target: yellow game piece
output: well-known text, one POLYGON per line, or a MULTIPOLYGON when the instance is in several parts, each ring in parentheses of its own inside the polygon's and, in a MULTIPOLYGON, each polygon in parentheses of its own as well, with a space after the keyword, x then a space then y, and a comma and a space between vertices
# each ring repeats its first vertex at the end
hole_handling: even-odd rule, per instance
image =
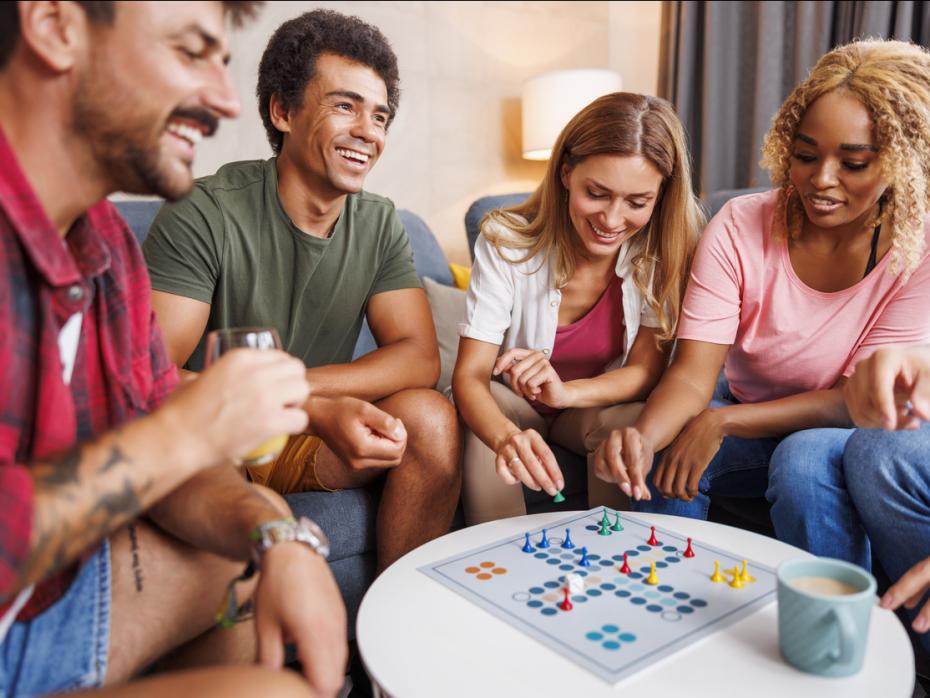
POLYGON ((645 583, 651 585, 659 585, 659 579, 656 573, 656 569, 655 562, 651 562, 651 570, 649 576, 646 578, 645 583))
POLYGON ((743 559, 742 564, 742 569, 739 576, 741 582, 755 582, 756 578, 752 577, 748 572, 747 561, 743 559))
POLYGON ((725 575, 739 575, 741 571, 740 566, 738 565, 730 569, 726 569, 723 571, 725 575))
POLYGON ((711 581, 716 583, 725 581, 725 577, 721 574, 719 561, 715 560, 714 565, 715 565, 713 574, 710 578, 711 581))
POLYGON ((743 587, 743 583, 741 579, 739 573, 733 575, 733 580, 729 583, 729 587, 738 589, 743 587))

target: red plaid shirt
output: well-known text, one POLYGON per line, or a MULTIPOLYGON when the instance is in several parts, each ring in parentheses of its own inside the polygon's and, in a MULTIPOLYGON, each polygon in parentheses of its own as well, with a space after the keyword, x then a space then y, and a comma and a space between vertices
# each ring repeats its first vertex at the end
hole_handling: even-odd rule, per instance
MULTIPOLYGON (((155 408, 177 383, 177 372, 168 359, 150 304, 150 287, 146 268, 135 238, 114 207, 105 200, 95 205, 73 224, 64 242, 47 216, 0 129, 0 603, 0 616, 10 605, 14 583, 28 554, 33 516, 33 485, 29 470, 32 461, 49 457, 155 408), (65 385, 57 337, 64 323, 76 312, 84 312, 79 344, 70 385, 65 385)), ((41 581, 17 619, 29 619, 48 607, 66 591, 76 572, 74 568, 41 581)))

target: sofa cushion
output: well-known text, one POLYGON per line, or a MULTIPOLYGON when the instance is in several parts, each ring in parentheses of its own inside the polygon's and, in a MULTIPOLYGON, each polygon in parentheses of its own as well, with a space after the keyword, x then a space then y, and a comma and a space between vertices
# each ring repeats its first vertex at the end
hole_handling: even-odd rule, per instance
POLYGON ((458 324, 464 320, 466 309, 466 291, 438 283, 427 277, 424 280, 424 287, 429 303, 437 335, 441 364, 441 373, 435 389, 442 392, 450 386, 459 344, 458 324))

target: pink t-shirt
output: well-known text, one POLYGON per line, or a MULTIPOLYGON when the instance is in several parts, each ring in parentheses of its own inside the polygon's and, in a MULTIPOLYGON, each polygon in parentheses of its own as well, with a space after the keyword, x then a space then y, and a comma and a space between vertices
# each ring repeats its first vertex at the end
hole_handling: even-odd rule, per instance
MULTIPOLYGON (((622 306, 622 278, 614 276, 595 305, 581 318, 570 324, 557 327, 550 363, 563 382, 589 378, 602 374, 607 366, 624 352, 624 314, 622 306)), ((551 414, 559 411, 538 403, 532 403, 540 414, 551 414)))
MULTIPOLYGON (((829 293, 807 287, 796 275, 790 261, 786 240, 773 237, 772 223, 777 194, 776 190, 733 199, 711 220, 701 238, 693 264, 678 329, 678 338, 730 345, 724 369, 732 394, 743 403, 761 402, 813 390, 830 388, 840 377, 850 375, 856 363, 883 345, 926 343, 930 340, 930 262, 925 255, 906 283, 887 272, 891 254, 886 254, 867 276, 846 290, 829 293)), ((925 226, 925 240, 930 234, 930 218, 925 226)))

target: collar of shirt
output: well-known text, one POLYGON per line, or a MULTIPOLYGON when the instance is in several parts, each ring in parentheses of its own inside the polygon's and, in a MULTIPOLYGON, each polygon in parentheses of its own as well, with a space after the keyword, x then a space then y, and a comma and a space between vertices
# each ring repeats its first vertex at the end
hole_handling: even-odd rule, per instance
MULTIPOLYGON (((48 216, 21 168, 5 135, 0 128, 0 170, 5 174, 0 180, 0 206, 8 217, 12 228, 35 267, 51 287, 69 287, 100 274, 110 267, 110 254, 104 243, 94 231, 93 219, 98 213, 96 206, 80 217, 72 226, 64 241, 60 236, 48 216)), ((80 307, 84 294, 69 290, 68 299, 80 307)))

